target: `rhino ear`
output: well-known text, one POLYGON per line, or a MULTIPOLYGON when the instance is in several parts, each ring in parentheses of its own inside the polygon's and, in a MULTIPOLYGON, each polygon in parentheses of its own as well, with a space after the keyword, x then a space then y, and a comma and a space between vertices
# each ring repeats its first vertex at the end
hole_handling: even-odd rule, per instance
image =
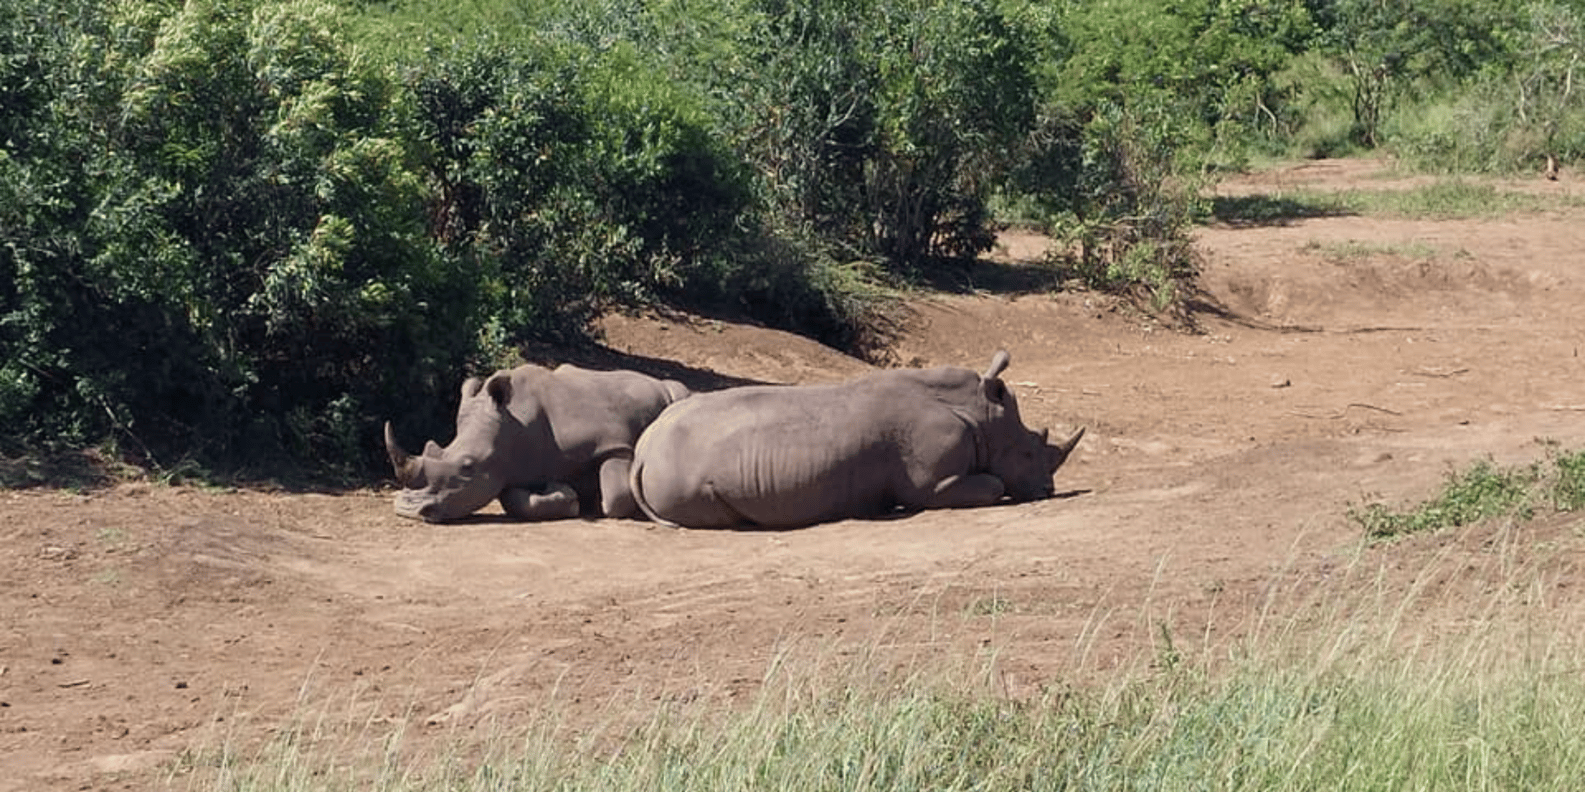
POLYGON ((461 390, 461 395, 464 400, 472 398, 477 395, 483 386, 484 380, 478 377, 469 377, 463 382, 461 390))
POLYGON ((498 372, 487 380, 484 386, 485 390, 498 407, 504 408, 510 403, 512 395, 512 384, 509 372, 498 372))
POLYGON ((982 381, 983 392, 987 399, 996 404, 1004 404, 1008 395, 1008 389, 1006 385, 1002 380, 995 378, 984 378, 982 381))

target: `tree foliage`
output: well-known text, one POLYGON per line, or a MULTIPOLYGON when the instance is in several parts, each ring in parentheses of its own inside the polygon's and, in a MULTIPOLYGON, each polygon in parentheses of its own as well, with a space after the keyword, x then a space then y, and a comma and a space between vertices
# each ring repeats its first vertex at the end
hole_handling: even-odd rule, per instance
POLYGON ((301 3, 257 5, 216 0, 211 2, 82 5, 72 17, 58 14, 58 2, 24 6, 29 57, 51 65, 37 110, 7 131, 5 262, 16 288, 4 298, 6 416, 24 444, 77 444, 113 434, 151 461, 170 465, 184 459, 262 460, 282 454, 352 465, 367 456, 367 426, 375 414, 421 412, 402 393, 432 393, 470 343, 471 296, 427 240, 421 221, 423 184, 391 126, 390 84, 340 40, 338 12, 329 6, 301 3))

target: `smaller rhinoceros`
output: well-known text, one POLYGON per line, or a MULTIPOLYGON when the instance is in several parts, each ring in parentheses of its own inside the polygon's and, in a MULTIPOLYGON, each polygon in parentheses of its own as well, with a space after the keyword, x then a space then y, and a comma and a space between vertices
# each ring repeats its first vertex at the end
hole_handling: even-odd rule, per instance
POLYGON ((668 407, 638 440, 631 470, 631 489, 640 508, 655 521, 697 528, 749 525, 773 528, 792 528, 841 518, 881 515, 901 507, 908 510, 989 505, 1009 496, 1015 501, 1049 497, 1053 491, 1053 477, 1084 434, 1082 428, 1057 445, 1047 443, 1047 432, 1034 433, 1023 425, 1015 397, 1000 377, 1010 361, 1007 352, 998 350, 985 374, 955 367, 877 372, 842 384, 801 386, 751 386, 698 395, 668 407))
POLYGON ((567 364, 552 370, 530 364, 495 373, 487 379, 469 378, 462 384, 455 439, 443 449, 431 439, 420 456, 409 455, 396 441, 391 425, 385 424, 385 444, 402 489, 396 496, 395 509, 399 515, 436 522, 463 518, 498 497, 507 514, 518 519, 539 520, 575 517, 579 515, 625 517, 637 514, 628 485, 632 450, 640 433, 666 406, 690 395, 688 389, 677 381, 657 379, 631 371, 593 371, 567 364))

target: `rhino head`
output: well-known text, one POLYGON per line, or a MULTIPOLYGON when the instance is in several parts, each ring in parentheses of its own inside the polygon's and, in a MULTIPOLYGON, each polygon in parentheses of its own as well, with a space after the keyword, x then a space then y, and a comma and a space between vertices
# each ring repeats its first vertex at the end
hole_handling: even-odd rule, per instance
POLYGON ((508 372, 501 372, 486 380, 471 377, 463 383, 461 402, 458 409, 456 438, 443 449, 431 439, 420 457, 405 451, 396 440, 390 422, 385 423, 385 444, 398 481, 403 488, 396 496, 395 509, 398 515, 433 522, 461 519, 486 505, 506 488, 507 463, 515 446, 512 435, 522 429, 508 411, 512 392, 512 383, 508 372))
POLYGON ((1084 428, 1079 429, 1067 438, 1054 444, 1049 442, 1049 430, 1031 431, 1023 424, 1015 396, 1000 377, 1011 360, 1006 350, 999 350, 994 356, 990 366, 981 377, 981 390, 989 404, 985 426, 981 428, 988 450, 988 472, 1001 479, 1009 496, 1016 501, 1041 499, 1054 493, 1053 477, 1058 468, 1065 462, 1084 434, 1084 428))

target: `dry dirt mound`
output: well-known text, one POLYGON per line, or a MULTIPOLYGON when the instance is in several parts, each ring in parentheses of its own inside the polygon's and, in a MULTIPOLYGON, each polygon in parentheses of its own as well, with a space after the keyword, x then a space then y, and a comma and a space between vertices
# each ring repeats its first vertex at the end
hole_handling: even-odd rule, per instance
MULTIPOLYGON (((1162 630, 1212 645, 1243 633, 1276 591, 1295 608, 1356 556, 1357 532, 1344 511, 1371 494, 1398 501, 1431 493, 1448 469, 1484 457, 1510 463, 1538 458, 1537 436, 1585 446, 1584 323, 1585 212, 1570 210, 1490 221, 1388 222, 1356 217, 1307 218, 1272 227, 1205 228, 1206 284, 1222 311, 1201 316, 1204 335, 1171 333, 1085 294, 938 296, 912 302, 894 353, 901 364, 983 366, 997 346, 1011 350, 1013 381, 1030 424, 1091 430, 1058 481, 1061 497, 1037 503, 832 524, 786 533, 678 531, 627 520, 519 525, 487 519, 445 527, 396 520, 385 491, 324 495, 174 488, 138 482, 87 492, 6 491, 0 542, 0 789, 146 788, 169 772, 204 767, 218 744, 256 745, 294 715, 315 714, 377 751, 377 737, 402 728, 410 741, 465 739, 475 729, 520 723, 554 700, 574 717, 663 700, 736 701, 754 690, 774 655, 799 644, 841 654, 867 648, 878 663, 995 653, 1006 690, 1014 696, 1137 662, 1162 630)), ((701 319, 615 316, 604 322, 605 349, 568 355, 677 376, 695 386, 840 380, 870 366, 786 333, 701 319)), ((1577 521, 1553 520, 1499 537, 1457 534, 1407 542, 1367 555, 1397 565, 1401 584, 1436 586, 1444 613, 1426 622, 1453 625, 1494 583, 1479 571, 1545 544, 1560 585, 1539 595, 1555 609, 1578 604, 1567 582, 1583 550, 1577 521), (1424 580, 1418 570, 1434 555, 1473 572, 1424 580)))

